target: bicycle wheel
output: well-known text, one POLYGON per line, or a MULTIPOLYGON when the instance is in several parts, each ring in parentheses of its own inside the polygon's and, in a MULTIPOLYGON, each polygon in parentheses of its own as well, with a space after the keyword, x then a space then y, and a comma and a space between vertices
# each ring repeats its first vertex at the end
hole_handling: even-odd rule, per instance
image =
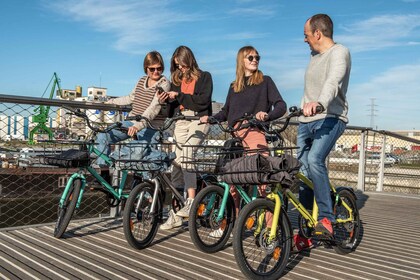
POLYGON ((82 184, 80 179, 75 179, 70 186, 62 207, 59 206, 58 211, 58 217, 55 225, 54 232, 54 237, 60 238, 66 230, 67 227, 75 210, 78 198, 80 194, 81 188, 81 184, 82 184))
POLYGON ((153 240, 158 230, 159 216, 162 211, 161 199, 153 197, 154 187, 151 183, 141 183, 132 189, 126 202, 123 214, 123 224, 124 234, 127 241, 133 248, 142 249, 148 246, 153 240), (154 199, 156 200, 156 210, 151 214, 151 206, 154 199))
POLYGON ((260 198, 248 203, 241 211, 237 220, 234 231, 233 248, 236 261, 240 269, 245 276, 250 279, 277 279, 281 277, 286 267, 290 253, 291 245, 291 237, 290 226, 286 214, 282 208, 278 223, 276 237, 270 241, 269 237, 271 225, 270 216, 272 220, 275 203, 267 199, 260 198))
POLYGON ((233 227, 235 216, 235 212, 233 198, 229 195, 222 219, 217 221, 218 214, 220 213, 224 191, 222 187, 215 185, 209 185, 201 190, 195 198, 191 208, 188 225, 191 238, 195 246, 200 250, 207 253, 213 253, 218 251, 223 248, 229 239, 233 227))
POLYGON ((359 243, 360 233, 360 218, 355 199, 352 193, 349 190, 343 189, 338 192, 340 199, 335 206, 335 219, 347 219, 350 215, 349 211, 343 205, 342 201, 345 201, 347 205, 351 208, 353 215, 353 221, 345 223, 338 223, 334 224, 334 232, 335 244, 334 248, 337 253, 342 254, 347 254, 355 250, 359 243))

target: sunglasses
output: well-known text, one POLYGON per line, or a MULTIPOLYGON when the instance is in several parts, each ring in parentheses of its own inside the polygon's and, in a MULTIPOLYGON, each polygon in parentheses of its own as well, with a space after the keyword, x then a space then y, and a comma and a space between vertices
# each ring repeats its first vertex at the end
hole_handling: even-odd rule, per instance
POLYGON ((148 67, 149 71, 153 73, 154 72, 156 71, 161 72, 162 71, 162 67, 155 67, 157 68, 153 67, 148 67))
POLYGON ((254 57, 257 62, 259 61, 261 57, 258 55, 252 56, 254 55, 250 55, 246 58, 250 61, 248 62, 252 62, 254 59, 254 57))
POLYGON ((175 64, 176 69, 177 68, 181 67, 182 68, 188 68, 188 66, 177 64, 175 64))

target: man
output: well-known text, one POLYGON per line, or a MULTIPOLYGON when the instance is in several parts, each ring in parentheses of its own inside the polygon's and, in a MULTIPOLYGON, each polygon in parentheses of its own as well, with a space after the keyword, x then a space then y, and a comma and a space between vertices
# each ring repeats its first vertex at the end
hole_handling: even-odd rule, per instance
POLYGON ((301 170, 314 184, 314 192, 305 185, 300 187, 300 199, 304 206, 312 210, 313 194, 319 209, 318 222, 315 227, 315 234, 330 237, 334 236, 332 224, 336 221, 332 210, 328 173, 325 163, 326 158, 340 136, 344 131, 348 122, 347 114, 348 106, 346 98, 351 66, 351 57, 348 49, 342 45, 334 42, 333 37, 333 22, 327 14, 317 14, 308 19, 304 26, 304 40, 309 46, 311 50, 311 58, 305 74, 304 95, 301 102, 303 114, 299 119, 298 135, 297 144, 299 148, 298 157, 302 164, 301 170), (322 112, 317 112, 317 107, 322 109, 322 112))

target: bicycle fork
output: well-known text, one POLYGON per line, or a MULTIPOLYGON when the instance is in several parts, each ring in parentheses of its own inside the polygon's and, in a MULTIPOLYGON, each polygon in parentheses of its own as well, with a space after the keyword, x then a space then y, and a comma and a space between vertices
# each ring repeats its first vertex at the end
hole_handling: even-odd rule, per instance
MULTIPOLYGON (((149 215, 154 215, 158 198, 159 188, 162 186, 157 178, 154 178, 150 180, 155 187, 153 193, 152 203, 150 208, 151 208, 149 213, 151 214, 149 215)), ((144 194, 144 192, 143 191, 140 195, 139 200, 138 198, 135 210, 135 213, 138 214, 138 210, 140 209, 140 205, 143 200, 144 194)))
POLYGON ((257 227, 254 233, 255 236, 259 235, 262 231, 263 229, 264 221, 268 222, 267 223, 267 229, 270 229, 269 235, 267 241, 268 245, 269 244, 276 239, 277 235, 277 228, 280 215, 281 211, 282 202, 279 194, 278 194, 276 190, 275 192, 268 193, 266 197, 271 200, 275 202, 275 206, 273 215, 266 211, 261 211, 263 212, 259 213, 257 218, 258 220, 257 227), (270 222, 271 220, 271 224, 270 226, 270 222))
POLYGON ((84 191, 86 183, 86 179, 84 175, 82 173, 78 172, 71 175, 65 187, 60 199, 59 203, 59 207, 63 209, 64 203, 69 192, 71 187, 76 179, 80 179, 81 183, 81 188, 80 193, 78 198, 77 199, 76 208, 77 210, 80 206, 84 191))

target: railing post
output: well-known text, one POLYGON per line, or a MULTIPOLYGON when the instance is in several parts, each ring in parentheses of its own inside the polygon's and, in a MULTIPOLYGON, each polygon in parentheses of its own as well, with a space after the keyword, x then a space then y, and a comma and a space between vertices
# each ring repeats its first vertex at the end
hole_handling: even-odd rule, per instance
POLYGON ((365 155, 366 147, 365 140, 367 131, 365 130, 361 132, 360 139, 359 164, 358 175, 358 177, 357 190, 364 191, 365 191, 365 167, 366 169, 365 162, 365 155))
POLYGON ((386 140, 386 135, 383 135, 383 139, 382 144, 380 162, 379 167, 377 184, 376 191, 381 192, 383 191, 384 174, 385 158, 386 140))

